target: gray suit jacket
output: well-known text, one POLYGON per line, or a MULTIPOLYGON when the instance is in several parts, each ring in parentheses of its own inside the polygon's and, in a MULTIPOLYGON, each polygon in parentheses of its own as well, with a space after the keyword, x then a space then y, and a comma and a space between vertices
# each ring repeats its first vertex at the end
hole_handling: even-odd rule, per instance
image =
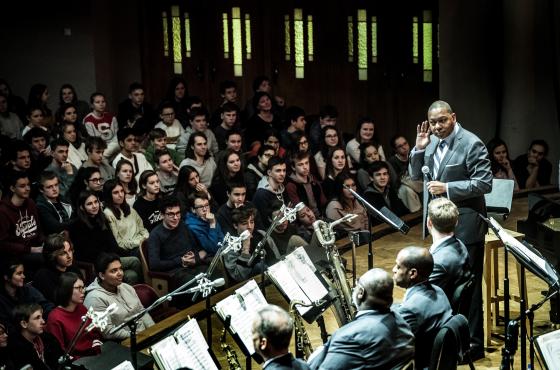
POLYGON ((414 337, 408 325, 398 313, 391 310, 382 311, 372 310, 359 316, 333 333, 331 338, 324 347, 324 353, 318 355, 310 364, 311 369, 331 369, 335 370, 348 369, 399 369, 413 358, 414 352, 414 337))
MULTIPOLYGON (((456 229, 456 236, 466 244, 471 244, 483 242, 487 227, 486 223, 479 217, 478 213, 486 214, 486 208, 484 194, 489 193, 492 187, 492 172, 487 150, 484 144, 477 136, 465 129, 457 122, 459 126, 457 134, 449 144, 448 150, 440 165, 438 173, 435 180, 449 184, 447 197, 456 204, 459 209, 459 223, 456 229)), ((409 171, 413 180, 422 180, 421 167, 426 165, 432 170, 434 162, 434 156, 439 140, 436 136, 431 135, 429 144, 423 152, 414 152, 410 158, 409 171)))
POLYGON ((465 276, 465 272, 470 269, 469 262, 469 256, 466 248, 464 244, 454 236, 452 236, 436 247, 431 253, 433 258, 434 264, 433 270, 429 278, 430 283, 438 286, 443 289, 448 299, 451 299, 452 295, 456 288, 463 280, 465 276))
POLYGON ((433 342, 438 331, 442 326, 452 315, 452 310, 448 299, 443 291, 440 287, 433 285, 428 282, 424 282, 415 285, 407 289, 404 300, 401 305, 397 305, 396 309, 410 326, 416 338, 416 349, 415 364, 418 369, 428 365, 432 349, 433 342))

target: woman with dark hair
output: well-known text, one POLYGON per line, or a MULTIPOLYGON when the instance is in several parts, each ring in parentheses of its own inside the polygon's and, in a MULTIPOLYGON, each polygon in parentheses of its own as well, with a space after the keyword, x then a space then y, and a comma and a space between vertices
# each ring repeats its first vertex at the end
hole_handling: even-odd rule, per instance
POLYGON ((261 91, 257 91, 254 96, 252 102, 255 112, 252 117, 249 118, 246 131, 248 148, 252 148, 257 142, 263 145, 266 139, 265 136, 266 131, 272 129, 278 132, 282 129, 282 124, 279 118, 273 112, 273 104, 271 96, 267 92, 261 91))
POLYGON ((107 181, 104 185, 103 192, 104 203, 105 207, 103 211, 119 247, 127 253, 125 254, 140 257, 139 248, 142 242, 149 237, 149 233, 143 225, 143 221, 135 210, 126 203, 123 186, 116 180, 112 179, 107 181))
POLYGON ((347 157, 344 151, 341 147, 336 147, 329 149, 328 155, 326 159, 326 167, 325 171, 326 175, 324 180, 322 184, 323 191, 327 199, 332 199, 336 195, 335 190, 335 178, 341 173, 345 172, 349 172, 348 162, 347 157))
POLYGON ((59 111, 62 111, 63 104, 72 104, 76 107, 77 113, 77 122, 82 122, 84 117, 90 112, 90 108, 89 104, 85 101, 79 100, 75 88, 71 84, 65 83, 60 87, 59 94, 59 111))
MULTIPOLYGON (((124 268, 118 255, 109 253, 101 253, 95 261, 95 269, 97 276, 95 280, 86 288, 86 297, 84 303, 85 306, 99 312, 103 312, 113 303, 117 303, 118 309, 110 314, 108 321, 108 325, 102 330, 102 334, 105 339, 118 340, 122 340, 130 337, 130 331, 127 326, 114 333, 110 333, 114 328, 123 322, 128 318, 144 309, 134 288, 123 281, 124 274, 123 271, 124 268)), ((138 322, 137 332, 140 332, 155 324, 150 315, 147 313, 142 316, 138 322)))
POLYGON ((245 173, 246 191, 246 199, 252 199, 257 189, 258 185, 261 180, 267 173, 268 160, 273 157, 274 157, 276 152, 274 148, 271 146, 264 144, 259 149, 257 154, 250 162, 245 173))
POLYGON ((267 145, 273 147, 275 151, 275 156, 277 156, 281 158, 284 158, 286 154, 286 149, 281 146, 280 141, 280 136, 276 130, 274 129, 268 129, 264 132, 263 137, 263 145, 267 145))
POLYGON ((14 370, 15 366, 11 359, 11 357, 8 347, 7 349, 8 343, 8 326, 9 328, 8 321, 0 320, 0 369, 5 370, 14 370))
POLYGON ((189 165, 195 168, 200 176, 200 180, 206 187, 210 186, 217 166, 213 158, 210 154, 208 148, 206 135, 201 132, 193 132, 189 138, 185 154, 185 159, 180 164, 180 168, 184 166, 189 165))
POLYGON ((43 110, 44 118, 44 122, 46 127, 50 128, 54 125, 55 121, 52 110, 48 108, 47 103, 49 96, 48 89, 46 85, 39 83, 33 85, 30 89, 27 104, 28 107, 38 107, 43 110))
POLYGON ((156 172, 152 170, 145 170, 140 176, 140 191, 133 207, 136 211, 143 222, 144 227, 150 233, 153 229, 153 228, 160 224, 163 219, 160 210, 160 204, 162 197, 160 181, 156 172))
MULTIPOLYGON (((291 158, 293 153, 302 152, 306 152, 310 153, 309 158, 310 172, 313 176, 317 180, 321 179, 318 169, 317 164, 314 157, 311 153, 309 137, 305 132, 300 131, 296 131, 290 135, 292 146, 289 148, 287 148, 288 158, 291 158)), ((288 165, 288 171, 290 168, 288 165)))
MULTIPOLYGON (((77 123, 75 122, 63 120, 59 127, 60 133, 60 137, 64 138, 70 145, 68 147, 68 161, 72 163, 77 169, 81 168, 83 163, 88 160, 88 156, 85 149, 85 144, 82 139, 81 135, 77 128, 77 123)), ((65 112, 75 112, 75 106, 70 106, 66 108, 65 112)))
POLYGON ((351 192, 344 187, 347 186, 356 192, 356 184, 353 177, 348 173, 342 172, 335 179, 334 191, 336 195, 331 200, 327 205, 326 210, 326 215, 329 220, 337 220, 348 214, 356 214, 358 217, 348 222, 339 225, 338 229, 346 232, 364 230, 368 230, 368 218, 366 210, 356 199, 351 192))
POLYGON ((96 259, 100 252, 116 253, 124 257, 122 259, 125 272, 125 280, 133 284, 140 282, 143 275, 140 260, 136 257, 126 257, 127 253, 119 247, 108 224, 108 222, 104 214, 101 210, 100 203, 97 195, 89 191, 83 191, 78 198, 78 208, 76 211, 77 218, 70 225, 68 229, 70 238, 76 249, 76 258, 81 261, 93 263, 96 259))
POLYGON ((344 147, 344 144, 342 134, 333 126, 327 126, 321 129, 321 140, 319 144, 319 150, 314 154, 314 158, 317 165, 319 175, 322 180, 324 180, 326 176, 326 166, 327 162, 326 159, 328 156, 330 148, 340 147, 344 147))
POLYGON ((185 79, 177 76, 172 78, 169 83, 167 90, 165 101, 170 102, 174 109, 175 116, 182 124, 183 128, 187 127, 189 123, 188 106, 188 95, 187 84, 185 79))
MULTIPOLYGON (((58 341, 63 350, 68 350, 74 336, 79 329, 82 322, 82 317, 86 315, 88 310, 83 304, 85 296, 85 289, 84 282, 79 275, 71 272, 64 272, 59 278, 55 292, 55 302, 57 306, 51 313, 48 318, 46 327, 46 331, 52 334, 58 341)), ((100 332, 97 328, 90 331, 84 330, 69 353, 73 360, 86 356, 98 355, 101 351, 102 337, 100 332)), ((91 319, 87 319, 85 323, 86 328, 91 323, 91 319)))
POLYGON ((360 144, 367 143, 373 143, 376 147, 382 161, 386 160, 384 152, 382 147, 379 143, 376 136, 375 131, 375 125, 372 118, 368 117, 362 117, 358 122, 356 128, 355 137, 349 141, 346 147, 346 151, 347 153, 355 163, 359 163, 360 157, 360 153, 359 148, 360 144))
POLYGON ((373 163, 379 161, 385 162, 388 166, 391 179, 391 185, 397 190, 399 186, 399 178, 396 172, 390 163, 382 159, 378 150, 380 146, 372 142, 368 142, 360 144, 358 150, 359 154, 359 158, 357 176, 357 183, 359 191, 364 191, 371 182, 372 181, 368 171, 369 166, 373 163))
POLYGON ((178 176, 177 185, 173 194, 176 196, 180 203, 181 207, 181 211, 183 215, 184 215, 188 208, 188 198, 191 193, 196 192, 204 192, 212 201, 212 197, 208 189, 204 184, 200 182, 200 177, 198 171, 192 166, 187 165, 180 168, 178 176))
POLYGON ((47 300, 37 289, 32 286, 25 284, 25 275, 23 262, 16 258, 2 260, 0 268, 1 272, 2 280, 0 284, 0 320, 11 323, 13 308, 20 304, 27 303, 35 303, 40 304, 43 309, 44 316, 47 317, 50 312, 54 307, 53 303, 47 300))
MULTIPOLYGON (((48 123, 45 119, 45 115, 41 107, 35 106, 31 106, 27 111, 27 125, 23 128, 22 132, 22 136, 25 140, 25 135, 34 128, 38 128, 42 130, 47 133, 47 138, 51 133, 49 129, 48 123)), ((48 139, 46 144, 48 145, 48 139)))
POLYGON ((131 162, 123 158, 116 164, 115 176, 123 187, 125 192, 126 201, 131 207, 136 202, 137 196, 138 184, 134 175, 134 170, 133 166, 131 162))
POLYGON ((82 191, 87 190, 92 192, 96 194, 100 198, 101 198, 103 186, 105 179, 101 175, 99 168, 95 167, 81 167, 78 171, 76 177, 69 190, 70 198, 74 213, 78 208, 77 204, 79 195, 82 191))
POLYGON ((212 184, 210 190, 214 195, 214 199, 219 206, 227 202, 226 184, 231 181, 244 183, 244 176, 245 170, 239 154, 231 149, 227 149, 226 153, 220 159, 217 170, 212 180, 212 184))
POLYGON ((0 93, 2 93, 6 96, 8 105, 8 111, 17 114, 21 121, 25 123, 26 109, 26 104, 23 98, 19 96, 13 94, 13 92, 8 82, 4 79, 0 77, 0 93))
POLYGON ((505 142, 499 138, 492 138, 486 145, 490 158, 493 177, 499 179, 509 179, 514 181, 514 189, 515 191, 519 190, 519 185, 514 174, 509 153, 508 148, 505 142))
POLYGON ((81 271, 77 267, 73 265, 74 261, 74 248, 65 233, 60 233, 56 234, 52 234, 47 237, 43 246, 43 258, 46 265, 35 273, 32 285, 44 295, 49 301, 54 302, 55 300, 54 292, 61 274, 65 272, 72 272, 81 275, 81 271))

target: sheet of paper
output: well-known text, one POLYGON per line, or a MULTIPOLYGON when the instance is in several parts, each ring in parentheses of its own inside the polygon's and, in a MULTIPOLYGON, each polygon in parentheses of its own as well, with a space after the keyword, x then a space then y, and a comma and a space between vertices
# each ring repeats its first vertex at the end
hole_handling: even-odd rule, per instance
MULTIPOLYGON (((296 300, 304 302, 307 305, 311 304, 310 300, 292 276, 288 265, 285 261, 281 261, 267 268, 270 276, 271 276, 277 285, 291 301, 296 300)), ((308 306, 296 306, 301 315, 303 315, 312 308, 308 306)))
POLYGON ((195 365, 194 357, 190 355, 189 351, 181 350, 174 337, 172 336, 168 336, 151 347, 152 354, 156 360, 156 362, 159 362, 158 366, 162 366, 166 370, 172 370, 184 367, 194 369, 195 365))
MULTIPOLYGON (((328 291, 314 273, 307 263, 302 262, 301 253, 297 255, 292 253, 287 256, 285 260, 291 275, 304 292, 309 299, 314 302, 318 301, 327 295, 328 291)), ((302 253, 307 256, 305 252, 302 253)))
POLYGON ((539 349, 542 354, 548 369, 560 369, 560 329, 555 331, 541 335, 536 338, 536 342, 539 349))
POLYGON ((178 329, 174 335, 178 340, 180 346, 182 344, 194 359, 195 365, 191 368, 194 370, 217 370, 217 367, 210 355, 208 345, 196 320, 192 319, 178 329))

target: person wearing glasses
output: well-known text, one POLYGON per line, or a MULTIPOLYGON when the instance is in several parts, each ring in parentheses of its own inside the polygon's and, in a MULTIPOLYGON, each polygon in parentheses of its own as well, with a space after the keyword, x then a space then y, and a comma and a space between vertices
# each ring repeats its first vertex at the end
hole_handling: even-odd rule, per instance
POLYGON ((275 149, 271 146, 265 144, 260 147, 257 156, 252 159, 248 165, 245 174, 245 179, 247 195, 247 199, 252 199, 258 187, 258 185, 262 178, 266 175, 268 163, 269 159, 273 157, 275 153, 275 149))
MULTIPOLYGON (((66 272, 60 275, 55 292, 55 302, 57 305, 50 314, 47 321, 46 330, 56 338, 62 349, 67 350, 69 347, 76 332, 78 331, 82 321, 82 317, 85 316, 88 310, 83 304, 85 296, 85 287, 83 279, 77 274, 72 272, 66 272)), ((73 360, 81 358, 79 357, 97 355, 101 352, 102 337, 99 329, 94 329, 90 331, 85 330, 78 338, 69 354, 73 360)), ((91 323, 91 319, 87 319, 85 323, 86 327, 91 323)))
MULTIPOLYGON (((179 200, 174 196, 169 196, 162 199, 160 206, 160 211, 163 216, 163 222, 151 231, 148 241, 148 264, 150 270, 166 272, 172 275, 175 288, 190 280, 198 274, 206 271, 207 267, 204 262, 208 254, 199 244, 195 239, 190 231, 182 221, 182 215, 179 200)), ((183 299, 178 300, 183 303, 191 301, 182 295, 183 299)))
POLYGON ((201 192, 190 193, 188 200, 190 211, 186 214, 185 224, 199 243, 200 247, 206 251, 210 255, 214 255, 217 251, 219 247, 217 242, 221 242, 224 236, 221 228, 215 216, 211 211, 210 206, 210 202, 206 193, 201 192))
POLYGON ((95 193, 100 199, 102 196, 102 192, 105 179, 102 175, 99 168, 95 167, 86 167, 82 166, 78 171, 76 177, 69 190, 71 204, 74 212, 75 212, 78 207, 77 202, 79 195, 82 191, 87 190, 95 193))
POLYGON ((532 141, 527 153, 519 156, 514 160, 513 167, 513 171, 518 182, 520 189, 530 189, 542 186, 549 185, 551 182, 552 166, 551 162, 546 159, 549 150, 549 146, 547 142, 541 139, 537 139, 532 141))

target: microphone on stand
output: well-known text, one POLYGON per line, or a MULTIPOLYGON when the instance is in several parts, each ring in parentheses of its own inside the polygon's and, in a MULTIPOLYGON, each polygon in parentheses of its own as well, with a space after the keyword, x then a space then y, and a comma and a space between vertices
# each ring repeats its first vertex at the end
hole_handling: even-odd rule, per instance
POLYGON ((428 166, 423 166, 421 169, 422 172, 426 178, 428 182, 430 181, 434 181, 434 180, 430 172, 430 170, 428 166))
POLYGON ((252 234, 248 231, 250 230, 245 230, 237 237, 231 236, 228 232, 226 235, 223 240, 221 244, 226 246, 224 248, 220 253, 223 254, 227 253, 232 249, 237 252, 241 249, 241 244, 244 240, 248 239, 251 235, 252 234))
POLYGON ((112 313, 117 311, 118 307, 116 303, 113 303, 107 307, 105 311, 100 311, 102 312, 92 310, 87 312, 86 316, 91 319, 91 323, 86 329, 87 333, 97 327, 103 330, 107 326, 108 322, 108 318, 112 313))
POLYGON ((305 208, 305 204, 303 202, 299 202, 292 208, 285 207, 283 211, 284 215, 283 216, 279 221, 278 223, 280 224, 286 221, 287 219, 290 223, 291 222, 295 221, 295 217, 297 216, 297 213, 305 208))
POLYGON ((205 297, 210 293, 213 288, 220 287, 224 285, 225 285, 225 279, 223 278, 219 278, 213 281, 209 281, 208 279, 202 279, 197 286, 188 289, 183 292, 187 294, 198 292, 202 292, 202 295, 205 297), (209 292, 206 294, 204 293, 209 292))

